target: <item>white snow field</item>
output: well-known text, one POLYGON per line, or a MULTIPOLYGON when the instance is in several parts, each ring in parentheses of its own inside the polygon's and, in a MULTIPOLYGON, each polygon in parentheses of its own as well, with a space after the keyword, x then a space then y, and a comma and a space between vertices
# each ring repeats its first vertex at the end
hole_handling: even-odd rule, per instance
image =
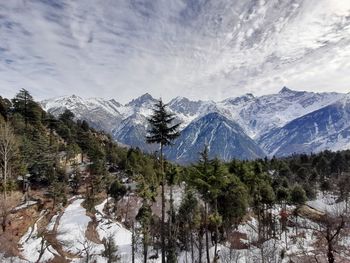
POLYGON ((83 250, 83 244, 85 240, 85 232, 87 228, 88 224, 92 219, 86 215, 86 210, 80 205, 85 199, 76 199, 66 208, 64 213, 60 219, 59 224, 57 231, 58 232, 57 239, 63 244, 63 249, 70 253, 77 254, 83 250))
MULTIPOLYGON (((54 250, 50 244, 47 248, 46 250, 42 249, 42 245, 46 246, 46 242, 41 236, 37 226, 38 222, 43 218, 44 214, 45 213, 41 213, 41 215, 35 224, 27 230, 26 234, 20 239, 19 244, 20 244, 22 248, 20 249, 21 251, 22 256, 28 260, 30 262, 37 262, 40 256, 40 251, 43 250, 43 254, 41 257, 40 262, 46 262, 54 258, 58 253, 55 249, 54 250)), ((17 262, 16 258, 14 262, 17 262)))

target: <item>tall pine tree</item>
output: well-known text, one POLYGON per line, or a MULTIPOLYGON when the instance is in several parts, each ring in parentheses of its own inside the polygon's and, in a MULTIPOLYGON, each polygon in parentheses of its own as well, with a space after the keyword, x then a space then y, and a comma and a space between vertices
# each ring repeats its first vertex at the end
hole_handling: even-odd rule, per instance
POLYGON ((172 141, 178 137, 179 135, 178 129, 180 124, 172 124, 175 118, 175 116, 167 111, 166 107, 167 105, 162 102, 162 99, 159 99, 157 103, 154 105, 153 114, 148 120, 151 128, 148 132, 146 139, 148 143, 155 143, 159 144, 160 148, 160 163, 162 186, 161 194, 162 204, 161 232, 162 263, 166 263, 165 256, 165 198, 164 188, 165 186, 164 163, 163 153, 164 146, 171 145, 172 141))

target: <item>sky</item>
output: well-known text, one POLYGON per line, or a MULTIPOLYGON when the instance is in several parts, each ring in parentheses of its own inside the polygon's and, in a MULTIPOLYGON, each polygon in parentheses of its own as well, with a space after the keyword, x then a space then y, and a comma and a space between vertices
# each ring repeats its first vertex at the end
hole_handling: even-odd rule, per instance
POLYGON ((145 93, 168 100, 177 96, 183 96, 196 100, 219 100, 248 93, 259 95, 277 93, 284 85, 295 90, 350 92, 350 0, 344 0, 173 0, 0 0, 0 96, 12 97, 21 87, 29 90, 35 98, 40 99, 75 94, 84 97, 97 97, 112 98, 124 103, 145 93))

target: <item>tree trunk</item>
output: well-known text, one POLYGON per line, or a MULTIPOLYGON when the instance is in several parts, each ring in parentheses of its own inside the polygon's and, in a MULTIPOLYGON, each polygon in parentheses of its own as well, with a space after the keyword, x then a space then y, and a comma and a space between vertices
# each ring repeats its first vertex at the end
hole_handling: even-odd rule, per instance
POLYGON ((125 218, 125 222, 127 222, 128 215, 129 209, 130 197, 128 194, 128 198, 127 196, 128 200, 126 205, 125 218))
POLYGON ((135 233, 134 222, 132 222, 132 263, 135 263, 135 233))
POLYGON ((288 239, 287 232, 287 228, 285 228, 285 240, 286 246, 286 250, 288 250, 288 239))
POLYGON ((190 235, 191 249, 191 262, 194 262, 194 254, 193 239, 193 233, 191 225, 190 228, 190 235))
POLYGON ((7 216, 5 215, 3 215, 2 224, 1 222, 3 234, 6 230, 6 226, 7 216))
POLYGON ((202 263, 203 246, 203 235, 201 230, 198 234, 198 257, 199 255, 198 263, 202 263))
POLYGON ((261 260, 262 263, 265 263, 265 259, 264 250, 263 244, 260 245, 261 260))
POLYGON ((207 217, 208 211, 207 202, 205 202, 205 228, 206 250, 207 263, 210 263, 209 244, 208 229, 208 227, 207 217))
POLYGON ((186 234, 185 239, 185 263, 188 263, 188 237, 186 232, 185 236, 186 234))
POLYGON ((36 263, 40 263, 41 262, 41 258, 42 258, 45 252, 47 247, 45 245, 45 240, 42 236, 41 246, 39 252, 39 256, 36 262, 36 263))
POLYGON ((164 145, 160 144, 160 153, 161 173, 162 182, 161 193, 161 201, 162 205, 161 218, 161 241, 162 259, 161 263, 166 263, 165 244, 165 188, 165 179, 164 172, 163 153, 163 146, 164 145))
POLYGON ((332 241, 328 240, 327 239, 328 243, 328 251, 327 255, 328 261, 330 263, 334 263, 335 261, 333 253, 333 250, 332 241))
MULTIPOLYGON (((215 242, 214 257, 214 262, 217 262, 217 253, 218 237, 218 225, 216 221, 215 224, 215 242)), ((217 203, 217 199, 215 199, 215 216, 219 215, 218 214, 217 203)))
POLYGON ((346 193, 345 204, 345 213, 348 213, 348 195, 350 194, 346 193))
POLYGON ((144 230, 143 236, 144 234, 143 241, 143 249, 144 263, 147 263, 148 251, 148 246, 147 242, 148 244, 147 237, 148 233, 147 232, 146 234, 147 230, 144 230))
MULTIPOLYGON (((49 146, 52 146, 52 142, 53 128, 50 126, 52 125, 50 122, 49 135, 49 146)), ((51 123, 51 120, 50 121, 51 123)))
MULTIPOLYGON (((171 259, 173 260, 175 256, 174 253, 174 248, 173 231, 173 226, 172 222, 173 216, 173 186, 171 181, 170 186, 170 208, 168 221, 169 223, 168 245, 170 250, 169 251, 171 254, 172 252, 171 259)), ((169 262, 169 257, 168 260, 169 262)))
POLYGON ((296 235, 298 235, 298 213, 296 210, 296 216, 295 214, 296 218, 296 222, 295 226, 296 230, 296 235))
POLYGON ((24 101, 24 105, 25 109, 24 108, 25 114, 25 132, 27 132, 28 121, 27 110, 27 93, 25 93, 24 101))
POLYGON ((8 199, 7 198, 7 184, 8 162, 7 152, 5 150, 3 159, 4 165, 4 176, 3 174, 4 178, 3 184, 4 200, 8 199))

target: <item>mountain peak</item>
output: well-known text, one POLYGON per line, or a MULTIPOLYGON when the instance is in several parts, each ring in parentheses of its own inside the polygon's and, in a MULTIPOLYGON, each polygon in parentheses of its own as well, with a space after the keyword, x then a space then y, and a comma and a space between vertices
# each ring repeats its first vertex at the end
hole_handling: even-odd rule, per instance
POLYGON ((177 97, 171 100, 168 104, 171 105, 182 103, 188 103, 192 102, 187 98, 182 96, 177 96, 177 97))
POLYGON ((73 103, 71 104, 78 103, 83 103, 84 101, 84 99, 74 94, 69 96, 58 97, 56 100, 60 101, 61 100, 66 102, 67 103, 73 103))
POLYGON ((153 97, 148 93, 146 93, 142 95, 138 98, 142 98, 153 99, 153 97))
POLYGON ((128 103, 126 106, 134 106, 139 107, 146 103, 155 103, 156 99, 155 99, 148 93, 146 93, 128 103))
POLYGON ((243 104, 251 100, 255 99, 254 95, 251 93, 247 93, 243 95, 238 97, 229 98, 225 100, 224 101, 224 102, 235 105, 243 104))
POLYGON ((279 94, 288 94, 296 92, 290 89, 285 86, 279 91, 279 94))

